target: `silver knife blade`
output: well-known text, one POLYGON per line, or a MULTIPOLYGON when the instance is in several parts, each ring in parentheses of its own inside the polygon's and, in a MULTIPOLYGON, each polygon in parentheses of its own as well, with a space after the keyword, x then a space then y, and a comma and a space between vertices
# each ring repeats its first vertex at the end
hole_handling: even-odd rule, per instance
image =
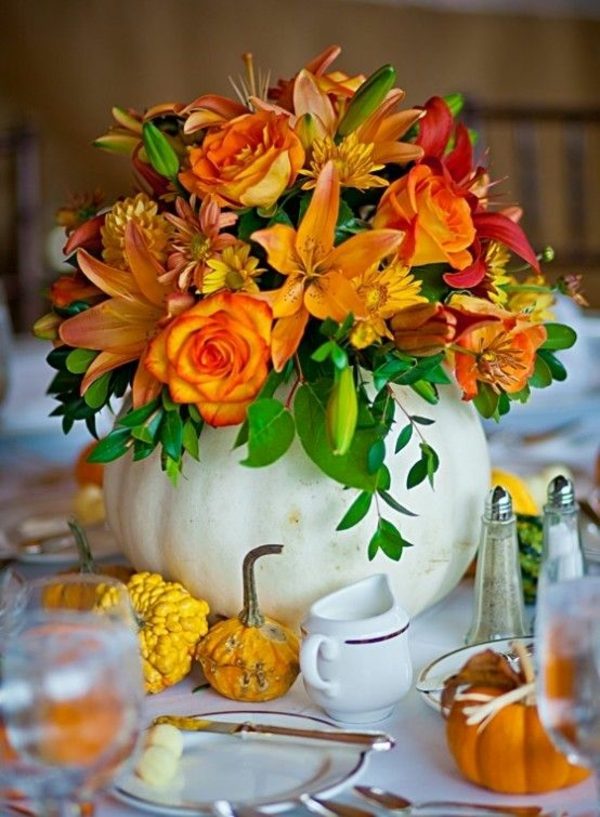
POLYGON ((199 732, 204 731, 252 739, 274 739, 287 738, 305 741, 323 741, 356 748, 366 751, 387 751, 395 745, 394 739, 386 733, 369 731, 359 732, 344 730, 331 730, 311 729, 246 722, 232 722, 212 720, 196 716, 183 716, 163 715, 155 718, 152 725, 169 724, 183 731, 199 732))

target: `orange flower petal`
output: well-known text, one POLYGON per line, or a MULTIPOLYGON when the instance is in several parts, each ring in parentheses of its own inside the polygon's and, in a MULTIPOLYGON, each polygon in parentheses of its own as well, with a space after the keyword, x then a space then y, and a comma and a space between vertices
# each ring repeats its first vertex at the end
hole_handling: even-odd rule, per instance
POLYGON ((152 333, 161 313, 141 303, 119 299, 109 299, 63 322, 59 329, 59 334, 64 343, 70 346, 116 352, 136 350, 141 353, 148 338, 152 333))
POLYGON ((134 291, 137 296, 137 285, 130 272, 117 269, 100 261, 84 250, 78 250, 77 259, 80 268, 87 278, 91 281, 103 292, 113 297, 129 297, 134 291))
POLYGON ((273 330, 271 344, 271 351, 274 367, 276 371, 281 371, 286 363, 296 351, 302 338, 307 323, 309 318, 309 313, 304 307, 292 316, 281 318, 276 322, 273 330))
POLYGON ((382 229, 364 232, 354 236, 341 244, 332 251, 327 259, 328 266, 337 268, 347 278, 351 278, 363 273, 367 269, 385 257, 395 252, 402 242, 404 234, 397 230, 382 229))
POLYGON ((250 238, 262 246, 267 252, 268 263, 279 272, 286 276, 298 270, 296 247, 296 232, 290 225, 276 224, 269 228, 252 233, 250 238))
POLYGON ((142 233, 134 221, 129 221, 125 230, 125 254, 130 265, 131 271, 139 289, 150 302, 158 306, 163 305, 166 290, 159 282, 160 275, 164 274, 164 270, 148 250, 142 233))
POLYGON ((304 297, 304 304, 311 315, 322 320, 329 318, 341 322, 351 313, 360 318, 366 314, 365 305, 354 289, 349 279, 339 272, 332 270, 327 274, 312 280, 306 290, 304 297))
POLYGON ((314 265, 329 253, 333 246, 339 207, 340 189, 338 172, 333 162, 329 161, 319 174, 311 201, 305 213, 298 230, 296 245, 298 253, 308 271, 312 269, 314 265))

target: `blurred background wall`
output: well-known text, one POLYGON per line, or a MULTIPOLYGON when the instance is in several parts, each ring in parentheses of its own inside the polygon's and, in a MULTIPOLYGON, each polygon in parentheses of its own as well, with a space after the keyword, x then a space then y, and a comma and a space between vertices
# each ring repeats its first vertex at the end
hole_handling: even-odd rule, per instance
POLYGON ((0 130, 3 134, 4 160, 0 169, 0 270, 13 298, 14 317, 21 325, 44 309, 38 295, 50 271, 46 248, 54 212, 72 192, 101 188, 109 195, 126 192, 129 184, 127 161, 92 148, 93 139, 107 130, 112 105, 141 109, 161 101, 188 101, 207 91, 229 94, 228 76, 241 70, 240 54, 252 50, 259 65, 272 70, 272 78, 292 75, 302 64, 332 42, 342 44, 344 51, 336 66, 348 71, 368 73, 387 62, 395 64, 409 104, 422 104, 430 95, 462 91, 477 108, 502 114, 488 136, 493 149, 491 167, 494 178, 512 177, 499 188, 507 204, 534 193, 539 210, 531 227, 538 250, 548 243, 557 249, 559 268, 590 270, 588 290, 594 306, 600 307, 597 260, 600 255, 599 205, 600 159, 598 126, 600 59, 600 12, 598 0, 530 3, 473 2, 363 2, 356 0, 10 0, 0 0, 0 130), (505 115, 513 109, 533 112, 546 123, 542 135, 515 136, 505 115), (29 182, 15 209, 14 161, 10 156, 10 135, 21 133, 21 162, 25 164, 29 182), (16 272, 19 264, 28 276, 27 290, 36 295, 27 315, 18 315, 16 272), (540 172, 534 181, 515 156, 515 143, 527 166, 538 161, 540 172), (20 209, 21 244, 18 248, 15 210, 20 209), (564 122, 573 126, 571 136, 561 133, 564 122), (533 155, 541 145, 545 158, 538 160, 533 155), (583 120, 591 122, 584 134, 579 126, 583 120))

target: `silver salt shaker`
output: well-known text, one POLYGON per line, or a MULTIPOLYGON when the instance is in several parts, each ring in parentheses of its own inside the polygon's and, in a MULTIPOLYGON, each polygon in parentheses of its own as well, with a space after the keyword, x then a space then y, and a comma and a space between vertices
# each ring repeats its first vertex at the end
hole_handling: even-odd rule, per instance
POLYGON ((543 510, 543 540, 542 559, 540 571, 540 591, 546 582, 552 582, 581 577, 586 571, 579 530, 579 514, 572 481, 563 475, 558 475, 549 484, 547 490, 547 501, 543 510))
POLYGON ((516 523, 510 493, 500 486, 495 486, 487 495, 482 522, 475 581, 473 621, 465 639, 467 645, 475 644, 505 638, 524 636, 529 634, 525 621, 525 617, 516 523))

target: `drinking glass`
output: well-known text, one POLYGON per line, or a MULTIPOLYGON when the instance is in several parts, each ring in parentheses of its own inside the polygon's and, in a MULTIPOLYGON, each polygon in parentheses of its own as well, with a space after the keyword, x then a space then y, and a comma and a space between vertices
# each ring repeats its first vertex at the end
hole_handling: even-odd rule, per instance
POLYGON ((547 584, 538 600, 536 623, 536 659, 539 665, 538 677, 538 706, 541 719, 553 742, 571 761, 589 766, 595 771, 597 784, 600 776, 600 576, 585 576, 580 578, 547 584))
POLYGON ((115 578, 95 573, 68 573, 47 576, 27 582, 25 589, 23 608, 25 613, 39 611, 44 612, 60 610, 94 614, 121 623, 137 635, 138 627, 127 590, 124 584, 115 578))
POLYGON ((0 714, 5 730, 4 748, 0 747, 1 765, 10 771, 13 786, 32 798, 49 815, 67 814, 70 802, 91 799, 98 789, 105 787, 133 752, 140 730, 143 687, 139 646, 131 628, 109 617, 86 612, 57 610, 26 613, 19 628, 6 638, 2 660, 2 685, 0 689, 0 714))
POLYGON ((133 752, 140 732, 143 683, 141 659, 134 617, 125 586, 113 578, 92 574, 69 574, 44 578, 28 583, 19 602, 20 614, 17 625, 8 629, 2 644, 0 683, 0 789, 11 789, 32 799, 46 816, 67 813, 68 803, 90 799, 98 789, 105 787, 133 752))

